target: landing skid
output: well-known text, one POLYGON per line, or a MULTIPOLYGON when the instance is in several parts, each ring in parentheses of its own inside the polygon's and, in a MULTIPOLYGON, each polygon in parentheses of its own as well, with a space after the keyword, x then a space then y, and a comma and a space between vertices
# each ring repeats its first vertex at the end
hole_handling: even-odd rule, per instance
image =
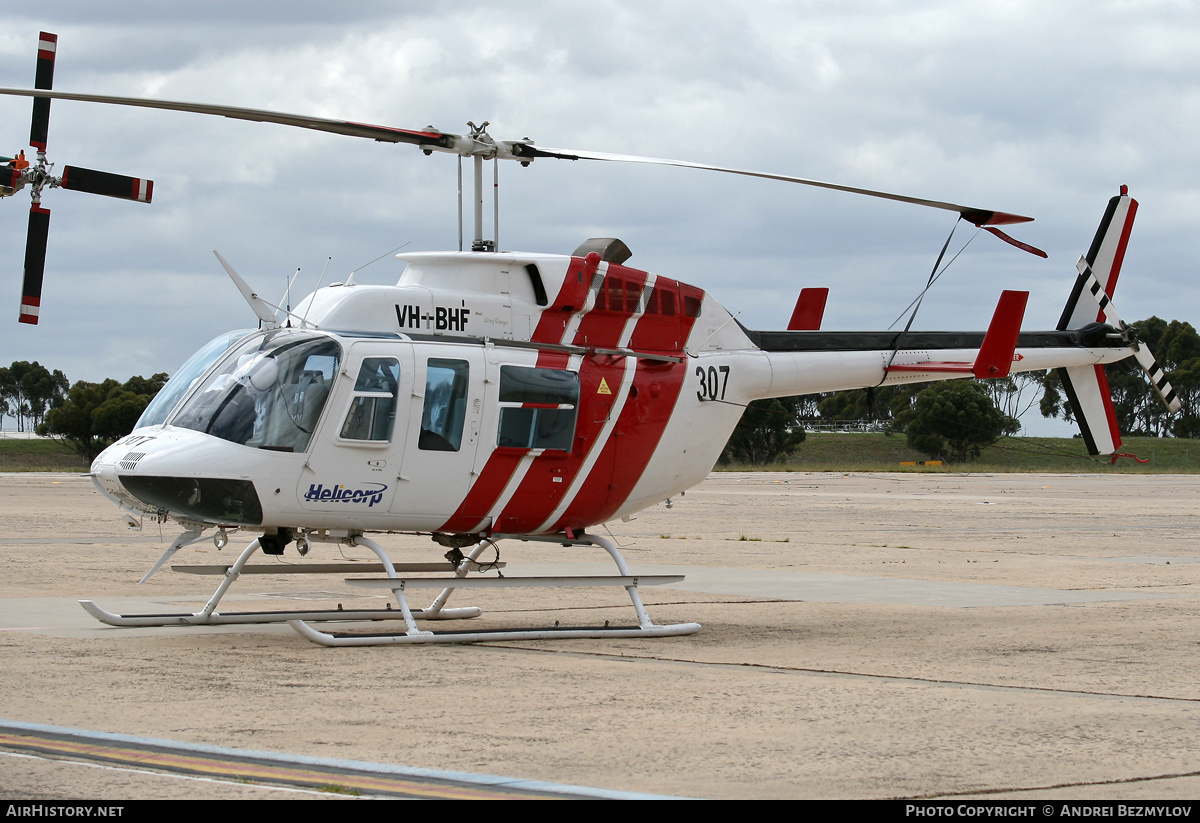
MULTIPOLYGON (((346 579, 352 585, 390 589, 395 593, 406 622, 406 631, 399 633, 328 633, 312 628, 302 618, 288 622, 303 637, 324 646, 356 646, 402 644, 465 643, 530 640, 618 637, 659 637, 692 634, 702 629, 699 623, 657 625, 649 618, 638 592, 639 585, 660 585, 682 581, 683 576, 636 576, 631 574, 620 551, 609 541, 595 535, 581 535, 573 543, 582 545, 591 544, 605 549, 618 567, 619 576, 570 577, 478 578, 465 579, 465 570, 460 569, 453 578, 422 578, 346 579), (439 610, 455 588, 570 587, 587 586, 622 586, 628 593, 637 617, 637 625, 624 626, 562 627, 531 629, 504 629, 434 632, 420 629, 415 621, 422 613, 409 608, 405 593, 408 588, 435 588, 445 586, 428 611, 439 610)), ((480 541, 463 562, 474 561, 489 541, 480 541)))
MULTIPOLYGON (((262 624, 302 621, 322 622, 341 621, 375 621, 404 619, 399 610, 389 608, 382 610, 334 610, 239 612, 214 612, 206 616, 201 612, 189 613, 136 614, 126 615, 113 613, 106 610, 89 600, 80 600, 80 604, 88 613, 101 622, 116 627, 147 627, 209 625, 262 624)), ((440 615, 426 615, 417 609, 414 614, 425 619, 463 619, 481 616, 482 612, 477 606, 443 610, 440 615)))
POLYGON ((320 632, 301 620, 296 620, 289 623, 299 634, 315 643, 326 646, 358 646, 400 644, 435 644, 492 642, 522 640, 576 639, 618 637, 657 637, 685 635, 698 632, 702 626, 697 623, 622 627, 617 626, 515 630, 450 631, 434 632, 362 634, 320 632))

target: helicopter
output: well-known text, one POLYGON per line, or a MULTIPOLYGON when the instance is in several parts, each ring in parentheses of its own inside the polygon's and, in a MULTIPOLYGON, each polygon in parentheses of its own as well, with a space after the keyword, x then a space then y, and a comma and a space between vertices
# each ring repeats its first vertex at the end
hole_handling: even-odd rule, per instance
MULTIPOLYGON (((1103 366, 1135 356, 1172 412, 1181 404, 1153 356, 1118 315, 1111 301, 1138 206, 1125 187, 1109 201, 1095 237, 1081 259, 1058 326, 1047 331, 1021 331, 1028 292, 1003 291, 986 332, 821 330, 827 289, 803 289, 786 330, 749 330, 702 288, 627 266, 631 251, 616 238, 589 238, 569 255, 505 251, 483 236, 483 162, 569 160, 667 165, 776 180, 947 210, 1020 249, 1045 256, 997 227, 1031 221, 1021 215, 783 175, 674 160, 539 146, 530 140, 496 141, 483 123, 464 134, 383 126, 227 106, 51 91, 57 37, 41 34, 36 89, 0 88, 0 94, 32 97, 34 163, 10 157, 0 194, 33 193, 20 320, 37 322, 49 215, 39 204, 44 188, 62 187, 150 202, 151 181, 94 172, 53 177, 45 152, 50 99, 173 110, 305 128, 458 155, 474 164, 474 239, 465 251, 400 253, 406 268, 395 286, 332 282, 287 309, 264 300, 220 253, 216 257, 249 305, 259 328, 220 335, 185 362, 148 406, 132 432, 96 457, 90 475, 97 488, 124 510, 127 524, 174 521, 183 529, 141 581, 147 581, 182 548, 211 537, 219 549, 238 531, 255 535, 230 566, 199 567, 223 579, 204 607, 190 614, 121 615, 81 600, 88 613, 112 626, 214 625, 289 622, 304 638, 332 646, 526 639, 671 636, 700 631, 697 623, 656 624, 646 612, 638 587, 678 582, 682 576, 633 574, 617 546, 593 529, 676 497, 706 478, 747 405, 757 399, 962 378, 1003 378, 1015 372, 1057 369, 1090 453, 1115 455, 1121 444, 1103 366), (280 555, 291 545, 304 558, 316 542, 361 546, 376 554, 379 577, 349 578, 349 585, 393 592, 400 609, 237 612, 217 610, 221 599, 241 574, 282 569, 248 565, 254 554, 280 555), (456 588, 619 586, 627 591, 637 619, 630 625, 445 631, 423 628, 423 622, 479 617, 478 608, 445 606, 456 588), (617 568, 615 576, 505 577, 500 563, 480 560, 503 539, 606 551, 617 568), (370 534, 428 534, 445 552, 445 562, 398 565, 370 534), (404 619, 404 631, 322 631, 314 623, 404 619), (441 589, 429 607, 413 609, 407 594, 417 588, 441 589)), ((310 572, 361 572, 362 564, 312 564, 310 572)))

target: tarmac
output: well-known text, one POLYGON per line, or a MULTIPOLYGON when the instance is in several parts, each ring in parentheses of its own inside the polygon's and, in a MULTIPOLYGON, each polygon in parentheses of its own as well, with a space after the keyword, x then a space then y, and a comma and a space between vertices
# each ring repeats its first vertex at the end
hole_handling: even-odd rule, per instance
MULTIPOLYGON (((137 585, 177 532, 174 523, 131 531, 85 476, 37 473, 0 475, 0 799, 348 798, 339 776, 322 784, 228 771, 187 772, 159 757, 141 762, 66 750, 45 728, 182 751, 301 764, 317 761, 463 781, 448 791, 562 792, 571 796, 802 798, 1190 799, 1200 797, 1200 649, 1197 636, 1200 560, 1196 537, 1200 477, 1191 475, 716 473, 686 495, 608 527, 636 574, 686 574, 683 583, 641 590, 657 623, 699 621, 702 631, 684 637, 494 642, 456 646, 320 648, 283 625, 117 629, 95 622, 75 601, 88 598, 115 612, 196 610, 219 580, 165 570, 137 585)), ((461 590, 450 603, 484 608, 471 627, 571 625, 630 620, 629 598, 619 589, 461 590)), ((384 607, 388 593, 347 588, 341 575, 246 575, 233 586, 222 608, 384 607)), ((599 550, 507 542, 499 546, 507 576, 614 572, 599 550)), ((436 561, 444 550, 420 536, 380 536, 397 562, 436 561)), ((208 540, 178 552, 173 564, 229 564, 240 548, 237 534, 221 553, 208 540)), ((318 544, 305 560, 287 550, 280 565, 374 560, 362 550, 318 544)), ((366 789, 359 797, 422 795, 366 789)))

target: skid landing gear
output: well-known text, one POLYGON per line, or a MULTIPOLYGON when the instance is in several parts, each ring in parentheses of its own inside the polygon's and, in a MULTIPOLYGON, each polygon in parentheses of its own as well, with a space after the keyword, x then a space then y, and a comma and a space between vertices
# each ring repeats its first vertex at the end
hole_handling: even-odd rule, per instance
MULTIPOLYGON (((633 575, 615 544, 595 535, 581 535, 575 539, 501 535, 479 541, 459 563, 394 564, 385 550, 372 540, 360 535, 346 539, 350 544, 368 547, 381 561, 366 570, 362 564, 314 564, 247 566, 249 559, 262 548, 259 538, 250 543, 231 566, 178 567, 178 571, 223 575, 223 579, 202 610, 193 613, 115 614, 88 600, 79 602, 98 621, 117 627, 150 627, 288 623, 303 637, 325 646, 354 646, 417 643, 465 643, 507 640, 673 636, 695 633, 702 627, 696 623, 657 625, 648 616, 639 594, 638 585, 661 585, 683 581, 683 575, 633 575), (420 628, 416 621, 466 619, 481 616, 479 607, 446 608, 446 603, 456 588, 579 587, 618 586, 627 590, 637 619, 636 624, 530 629, 503 629, 434 632, 420 628), (345 578, 351 586, 391 590, 397 599, 399 609, 236 612, 217 611, 218 604, 231 585, 243 574, 339 573, 381 570, 386 576, 377 578, 345 578), (503 563, 479 564, 476 558, 498 539, 519 539, 579 546, 592 545, 602 547, 614 561, 618 574, 609 576, 543 577, 468 577, 469 573, 503 568, 503 563), (329 633, 313 628, 310 623, 404 620, 405 632, 329 633), (442 589, 427 608, 411 609, 405 591, 421 588, 442 589), (410 572, 453 572, 450 577, 409 577, 410 572)), ((156 570, 181 547, 199 540, 199 532, 188 531, 175 541, 149 573, 156 570)))
MULTIPOLYGON (((685 578, 681 575, 632 575, 619 550, 609 541, 594 535, 580 535, 578 539, 566 540, 559 538, 554 541, 571 545, 595 545, 605 549, 616 565, 619 574, 615 576, 466 578, 466 564, 474 561, 491 540, 480 541, 467 556, 452 578, 401 578, 391 575, 386 578, 364 579, 346 579, 350 585, 393 590, 406 623, 406 631, 398 633, 329 633, 312 628, 303 618, 288 622, 303 637, 324 646, 355 646, 399 644, 462 643, 494 641, 618 637, 655 637, 683 635, 698 632, 702 627, 697 623, 658 625, 649 618, 638 592, 639 585, 659 585, 680 582, 685 578), (535 629, 501 629, 470 631, 423 631, 417 624, 416 617, 436 617, 445 613, 443 606, 456 588, 575 587, 583 586, 622 586, 628 591, 637 619, 637 625, 568 628, 562 627, 535 629), (416 588, 443 588, 430 607, 422 611, 410 610, 405 591, 416 588)), ((514 535, 496 535, 494 539, 510 538, 527 540, 536 538, 514 535)))

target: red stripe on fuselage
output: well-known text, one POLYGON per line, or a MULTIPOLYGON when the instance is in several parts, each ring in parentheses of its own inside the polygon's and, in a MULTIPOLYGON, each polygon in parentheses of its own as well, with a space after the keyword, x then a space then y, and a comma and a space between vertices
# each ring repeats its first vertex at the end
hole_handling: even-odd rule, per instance
POLYGON ((456 511, 437 531, 454 533, 477 531, 513 475, 526 452, 506 449, 504 453, 493 453, 478 477, 472 485, 456 511))
POLYGON ((542 312, 531 339, 534 342, 551 343, 558 344, 563 342, 563 338, 571 318, 585 305, 589 284, 583 276, 584 261, 579 258, 572 258, 557 296, 542 312))
MULTIPOLYGON (((475 531, 493 508, 529 449, 494 449, 484 467, 455 512, 438 530, 448 532, 464 532, 475 531)), ((583 265, 582 259, 573 257, 560 289, 554 300, 542 313, 531 339, 536 342, 560 344, 568 324, 575 311, 582 308, 587 294, 588 285, 580 275, 583 265)), ((565 354, 540 351, 536 366, 546 368, 566 368, 569 359, 565 354)))
MULTIPOLYGON (((572 451, 548 451, 534 458, 518 488, 488 531, 527 533, 539 528, 561 506, 563 497, 594 450, 601 451, 567 509, 552 526, 551 531, 590 526, 610 518, 626 500, 643 473, 668 424, 688 372, 688 364, 633 360, 618 356, 586 355, 579 368, 581 391, 572 451), (597 441, 615 404, 627 369, 636 369, 627 398, 605 443, 597 441), (602 381, 611 394, 601 392, 602 381)), ((601 309, 587 312, 570 342, 562 339, 574 314, 585 304, 591 284, 582 275, 584 260, 573 258, 555 300, 543 311, 532 338, 535 342, 564 343, 594 347, 616 347, 637 305, 628 296, 645 288, 647 273, 609 264, 601 289, 609 289, 608 275, 622 280, 620 309, 612 311, 606 298, 601 309)), ((529 449, 496 449, 454 515, 438 530, 452 532, 477 530, 497 503, 529 449)), ((634 351, 681 352, 696 318, 683 316, 683 293, 703 299, 702 290, 659 277, 655 282, 677 290, 676 315, 646 314, 639 318, 628 344, 634 351)), ((559 353, 539 352, 537 366, 545 368, 567 368, 568 356, 559 353)))
POLYGON ((592 450, 599 447, 598 441, 619 397, 619 393, 628 365, 625 358, 604 355, 585 357, 579 366, 580 394, 571 452, 548 450, 536 457, 494 526, 496 531, 522 533, 532 532, 548 519, 563 501, 563 495, 568 491, 592 450))
MULTIPOLYGON (((523 533, 537 529, 559 508, 563 497, 594 450, 604 448, 599 439, 604 433, 605 426, 619 402, 619 392, 628 368, 636 368, 636 363, 626 363, 624 357, 591 355, 584 358, 580 366, 580 396, 573 446, 570 452, 548 451, 537 457, 495 524, 496 531, 523 533)), ((609 263, 602 280, 593 308, 581 319, 572 341, 576 346, 613 347, 621 345, 622 334, 638 306, 648 277, 646 272, 609 263)), ((611 468, 596 460, 592 465, 591 473, 611 476, 611 468)))
POLYGON ((648 276, 646 272, 611 264, 610 263, 600 287, 602 297, 597 295, 597 305, 603 300, 605 308, 594 308, 583 317, 572 342, 578 346, 614 347, 620 345, 620 337, 635 307, 627 305, 626 296, 635 292, 640 295, 648 276), (612 310, 609 298, 610 283, 620 282, 619 294, 621 303, 620 309, 612 310))
MULTIPOLYGON (((563 514, 551 525, 550 530, 580 529, 609 520, 625 501, 644 472, 670 420, 689 368, 687 363, 635 361, 633 382, 617 422, 604 444, 594 444, 602 449, 586 479, 563 514)), ((635 351, 682 353, 696 318, 683 315, 684 295, 703 301, 703 290, 659 276, 653 285, 656 290, 673 293, 674 314, 648 313, 640 317, 627 345, 635 351)))
MULTIPOLYGON (((601 449, 586 478, 563 513, 543 531, 557 532, 565 528, 580 529, 609 520, 628 498, 652 457, 671 418, 688 372, 688 363, 678 363, 632 360, 627 367, 635 369, 632 382, 616 423, 604 443, 592 442, 590 450, 601 449)), ((664 278, 656 278, 655 287, 676 290, 676 315, 644 314, 638 320, 627 345, 637 351, 661 351, 682 352, 695 321, 694 317, 683 316, 683 294, 703 301, 703 290, 664 278)), ((644 287, 645 273, 611 266, 608 272, 626 280, 633 274, 641 274, 644 287)), ((611 333, 610 328, 595 324, 591 333, 598 335, 611 333)), ((547 517, 557 509, 552 507, 547 510, 547 517)))
MULTIPOLYGON (((517 470, 523 458, 529 453, 530 449, 504 448, 495 448, 480 474, 451 518, 437 530, 447 532, 473 532, 486 527, 481 525, 495 505, 517 470)), ((568 364, 568 355, 556 352, 540 352, 536 364, 539 368, 565 369, 568 364)), ((493 524, 490 530, 498 530, 497 526, 493 524)))
MULTIPOLYGON (((672 416, 690 367, 690 363, 664 363, 652 361, 637 361, 634 381, 617 423, 588 477, 562 516, 551 526, 550 531, 559 531, 565 528, 580 529, 609 520, 628 498, 652 457, 672 416)), ((681 318, 682 340, 686 342, 695 318, 681 318)))
POLYGON ((629 347, 640 352, 655 352, 681 354, 696 318, 683 316, 683 304, 685 295, 702 301, 704 293, 700 289, 667 278, 657 277, 654 284, 655 299, 659 301, 652 312, 648 311, 639 321, 629 341, 629 347), (663 314, 662 297, 669 294, 672 314, 663 314))

